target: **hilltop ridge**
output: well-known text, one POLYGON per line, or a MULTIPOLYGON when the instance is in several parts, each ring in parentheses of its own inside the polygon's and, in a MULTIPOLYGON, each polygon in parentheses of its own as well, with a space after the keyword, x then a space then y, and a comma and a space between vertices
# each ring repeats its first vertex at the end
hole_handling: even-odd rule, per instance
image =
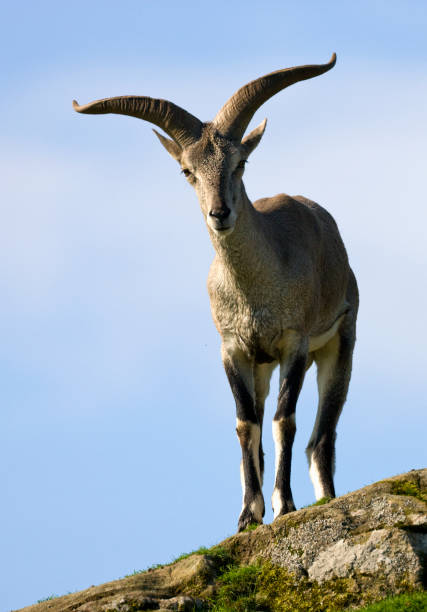
POLYGON ((427 468, 392 477, 330 501, 298 510, 276 520, 271 525, 262 525, 231 537, 209 549, 202 549, 181 557, 173 563, 144 571, 128 577, 23 608, 21 612, 134 612, 141 610, 258 610, 288 612, 302 610, 330 611, 357 607, 380 600, 389 595, 410 592, 427 588, 427 468))

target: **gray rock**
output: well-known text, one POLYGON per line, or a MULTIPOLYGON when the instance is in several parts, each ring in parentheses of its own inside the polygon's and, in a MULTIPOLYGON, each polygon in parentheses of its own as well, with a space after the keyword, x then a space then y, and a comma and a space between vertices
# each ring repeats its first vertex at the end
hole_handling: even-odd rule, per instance
POLYGON ((371 532, 365 541, 358 543, 356 538, 342 539, 319 553, 314 562, 308 569, 308 575, 310 579, 322 582, 337 577, 342 578, 360 574, 376 576, 380 572, 383 576, 391 578, 402 577, 409 573, 413 575, 416 580, 420 580, 423 571, 420 553, 424 549, 427 553, 427 534, 410 534, 398 529, 382 529, 371 532))

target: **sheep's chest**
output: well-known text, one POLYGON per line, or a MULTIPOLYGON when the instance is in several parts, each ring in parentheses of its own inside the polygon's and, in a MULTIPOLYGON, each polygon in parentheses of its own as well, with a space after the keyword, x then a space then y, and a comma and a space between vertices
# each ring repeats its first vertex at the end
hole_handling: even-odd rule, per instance
POLYGON ((255 357, 258 362, 277 360, 277 347, 286 325, 286 303, 276 294, 274 299, 263 292, 257 290, 241 292, 234 287, 232 291, 225 285, 217 285, 214 290, 210 288, 212 314, 217 328, 223 338, 232 336, 246 353, 255 357))

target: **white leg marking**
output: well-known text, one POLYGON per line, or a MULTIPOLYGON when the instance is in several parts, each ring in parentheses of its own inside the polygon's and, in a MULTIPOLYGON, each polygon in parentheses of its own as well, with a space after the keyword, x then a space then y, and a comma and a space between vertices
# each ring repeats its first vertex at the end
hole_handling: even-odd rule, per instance
POLYGON ((273 420, 272 427, 273 438, 275 446, 275 476, 276 478, 279 466, 280 457, 283 445, 283 434, 282 430, 280 426, 280 422, 273 420))
POLYGON ((249 507, 254 517, 257 521, 262 522, 262 521, 264 506, 262 495, 261 493, 258 493, 255 498, 251 503, 249 507))
POLYGON ((311 480, 313 484, 316 500, 322 499, 325 495, 324 489, 320 479, 320 473, 317 465, 312 455, 310 461, 310 465, 309 472, 311 480))
POLYGON ((273 492, 271 500, 274 514, 274 519, 278 517, 280 514, 282 510, 282 506, 283 506, 279 490, 276 487, 273 492))

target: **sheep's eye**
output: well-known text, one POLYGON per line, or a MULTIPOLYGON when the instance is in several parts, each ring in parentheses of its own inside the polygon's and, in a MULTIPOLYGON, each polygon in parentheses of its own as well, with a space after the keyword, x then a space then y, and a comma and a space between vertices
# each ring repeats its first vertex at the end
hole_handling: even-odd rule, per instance
POLYGON ((247 160, 242 160, 238 163, 237 168, 244 168, 246 163, 247 163, 247 160))
POLYGON ((181 172, 185 175, 183 176, 189 177, 187 176, 191 175, 191 173, 188 169, 184 168, 183 168, 181 172))

